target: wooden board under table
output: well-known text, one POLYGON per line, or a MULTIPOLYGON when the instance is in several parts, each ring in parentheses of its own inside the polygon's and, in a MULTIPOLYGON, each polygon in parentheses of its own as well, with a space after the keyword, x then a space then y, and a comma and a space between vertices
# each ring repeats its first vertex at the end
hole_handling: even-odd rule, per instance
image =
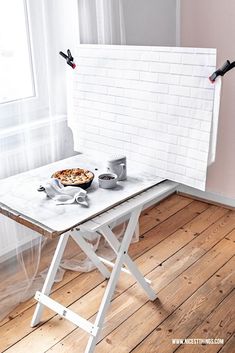
POLYGON ((143 191, 163 182, 164 180, 158 177, 147 174, 133 166, 127 166, 128 176, 127 180, 119 182, 117 188, 108 190, 99 188, 97 180, 98 175, 106 171, 105 163, 101 161, 95 161, 84 155, 77 155, 72 157, 23 173, 1 180, 0 187, 0 213, 47 237, 53 238, 102 213, 108 210, 143 191), (84 207, 75 203, 71 205, 58 205, 52 200, 46 197, 45 193, 36 191, 38 187, 51 177, 55 171, 70 168, 79 168, 77 167, 89 169, 95 174, 95 178, 91 186, 87 191, 88 193, 89 207, 84 207))

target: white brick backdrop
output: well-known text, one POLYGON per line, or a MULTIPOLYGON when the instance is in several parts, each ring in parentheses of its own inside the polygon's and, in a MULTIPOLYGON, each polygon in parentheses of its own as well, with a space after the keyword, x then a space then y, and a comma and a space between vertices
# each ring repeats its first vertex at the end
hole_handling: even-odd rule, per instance
POLYGON ((216 51, 212 49, 120 46, 80 45, 75 56, 77 68, 73 73, 72 106, 69 122, 74 134, 75 150, 82 152, 90 153, 125 154, 128 159, 139 163, 147 172, 191 186, 201 189, 205 189, 206 174, 209 149, 214 93, 214 86, 209 82, 208 78, 215 69, 216 59, 216 51))

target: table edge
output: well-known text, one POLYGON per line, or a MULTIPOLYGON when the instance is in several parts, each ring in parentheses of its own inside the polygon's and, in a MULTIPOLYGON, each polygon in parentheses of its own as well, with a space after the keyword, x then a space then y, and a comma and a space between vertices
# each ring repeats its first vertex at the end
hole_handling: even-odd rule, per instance
POLYGON ((95 214, 90 217, 88 217, 81 222, 79 222, 68 228, 61 230, 57 230, 50 228, 39 222, 15 210, 0 202, 0 214, 1 214, 34 231, 41 235, 51 239, 55 238, 68 231, 90 220, 120 204, 128 200, 149 189, 167 181, 167 179, 164 179, 159 182, 150 186, 144 188, 141 192, 137 192, 132 195, 127 197, 120 202, 117 202, 110 206, 95 214))

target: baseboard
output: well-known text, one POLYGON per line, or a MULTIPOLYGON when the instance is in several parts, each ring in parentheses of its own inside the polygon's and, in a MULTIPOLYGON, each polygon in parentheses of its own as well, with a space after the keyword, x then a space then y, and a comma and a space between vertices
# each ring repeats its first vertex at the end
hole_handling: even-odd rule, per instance
POLYGON ((192 197, 196 199, 209 202, 209 203, 219 205, 230 209, 235 210, 235 200, 215 193, 200 190, 180 184, 179 185, 177 191, 177 193, 183 195, 192 197))

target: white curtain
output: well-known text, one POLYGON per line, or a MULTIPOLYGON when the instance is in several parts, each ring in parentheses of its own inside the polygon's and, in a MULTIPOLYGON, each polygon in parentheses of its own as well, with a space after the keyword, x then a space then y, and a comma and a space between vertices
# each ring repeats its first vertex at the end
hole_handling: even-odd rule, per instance
POLYGON ((66 36, 70 37, 64 31, 65 26, 70 26, 69 22, 63 21, 61 11, 54 0, 47 1, 43 0, 10 0, 6 2, 1 1, 0 22, 0 76, 1 80, 0 101, 0 156, 1 160, 0 171, 0 179, 50 162, 70 154, 73 149, 70 133, 66 125, 66 68, 65 61, 57 54, 63 49, 64 41, 67 45, 66 36), (20 22, 17 27, 13 24, 17 17, 17 9, 25 12, 20 14, 27 23, 24 29, 20 22), (19 30, 23 34, 15 39, 11 38, 16 36, 19 30), (58 14, 61 18, 54 18, 51 14, 58 14), (5 26, 4 19, 7 15, 7 26, 5 26), (20 59, 26 50, 27 55, 20 59), (26 49, 26 40, 30 43, 26 49), (17 40, 21 43, 17 47, 17 40), (12 31, 12 36, 7 34, 12 31), (9 8, 4 12, 6 6, 9 8), (11 13, 16 15, 10 17, 11 13), (18 5, 18 9, 13 8, 18 5))
POLYGON ((126 44, 125 30, 123 8, 122 0, 78 0, 79 10, 80 39, 81 44, 126 44))
MULTIPOLYGON (((69 10, 66 1, 44 0, 9 0, 0 2, 0 179, 73 155, 73 144, 72 133, 67 126, 66 115, 66 73, 70 68, 59 54, 60 50, 73 49, 75 35, 70 35, 75 32, 74 17, 70 19, 71 13, 77 13, 77 3, 71 1, 69 10)), ((0 320, 15 306, 33 295, 36 289, 41 287, 44 275, 37 275, 49 264, 49 260, 42 260, 42 255, 47 247, 55 247, 55 243, 47 242, 36 233, 16 223, 4 216, 0 215, 0 320)), ((77 30, 78 39, 78 21, 76 18, 77 30)))
MULTIPOLYGON (((73 51, 74 47, 79 40, 79 28, 81 43, 125 44, 125 33, 121 0, 54 0, 8 0, 0 3, 0 54, 0 81, 2 85, 0 89, 0 179, 73 155, 73 145, 72 132, 68 129, 66 119, 67 108, 66 103, 66 78, 68 70, 72 70, 58 54, 60 50, 65 51, 69 48, 73 51), (13 45, 8 47, 9 40, 6 33, 12 30, 12 36, 10 40, 14 39, 17 18, 11 14, 16 13, 20 17, 20 11, 26 14, 26 27, 28 48, 21 52, 20 45, 22 38, 13 45), (4 26, 4 11, 11 11, 7 24, 7 30, 4 26), (15 6, 21 6, 17 12, 15 6), (16 63, 16 71, 12 69, 16 63)), ((18 314, 18 310, 13 310, 18 304, 33 296, 36 290, 41 288, 49 264, 56 245, 57 240, 47 241, 36 233, 1 215, 0 216, 0 319, 8 320, 18 314), (7 317, 8 312, 12 313, 7 317)), ((93 268, 89 262, 85 259, 83 254, 77 253, 77 248, 71 240, 65 254, 64 267, 80 271, 87 271, 93 268)), ((64 270, 60 269, 56 280, 60 281, 63 276, 64 270)), ((90 239, 96 249, 100 239, 90 239)), ((110 250, 103 244, 106 255, 111 258, 110 250)))

